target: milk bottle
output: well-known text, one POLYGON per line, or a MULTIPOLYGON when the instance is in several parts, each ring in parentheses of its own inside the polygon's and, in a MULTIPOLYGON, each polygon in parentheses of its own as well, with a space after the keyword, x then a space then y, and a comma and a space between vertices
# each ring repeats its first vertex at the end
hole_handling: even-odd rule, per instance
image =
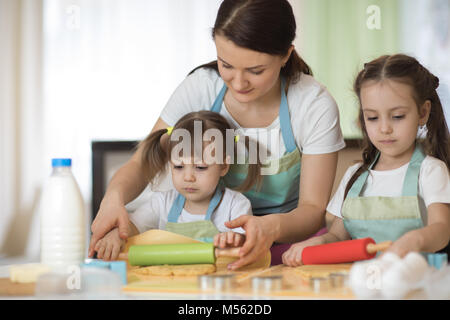
POLYGON ((52 159, 53 171, 43 190, 40 204, 41 222, 41 263, 45 264, 58 271, 62 271, 69 266, 78 265, 84 261, 85 251, 86 230, 85 209, 80 190, 71 170, 71 159, 59 159, 52 159))

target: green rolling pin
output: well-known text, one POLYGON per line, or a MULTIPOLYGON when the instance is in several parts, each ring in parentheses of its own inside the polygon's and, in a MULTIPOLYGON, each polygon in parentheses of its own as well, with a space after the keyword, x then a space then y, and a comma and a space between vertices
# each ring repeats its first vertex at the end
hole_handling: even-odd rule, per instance
POLYGON ((222 256, 231 257, 239 257, 239 253, 240 247, 223 249, 215 248, 213 244, 209 243, 190 243, 188 244, 166 244, 144 245, 135 245, 130 247, 128 253, 123 253, 119 254, 119 260, 129 260, 130 265, 135 266, 166 265, 197 264, 214 264, 217 258, 222 256))

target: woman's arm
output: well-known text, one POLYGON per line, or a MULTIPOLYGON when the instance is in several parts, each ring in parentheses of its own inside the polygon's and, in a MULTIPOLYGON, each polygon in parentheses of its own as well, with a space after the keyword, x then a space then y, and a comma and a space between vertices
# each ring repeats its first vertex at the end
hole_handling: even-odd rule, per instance
POLYGON ((450 237, 450 205, 443 203, 432 203, 427 207, 428 215, 428 225, 422 228, 410 231, 405 234, 392 244, 388 251, 393 252, 402 257, 411 251, 420 252, 435 252, 445 247, 449 243, 450 237))
MULTIPOLYGON (((141 162, 142 151, 139 147, 129 161, 122 166, 114 175, 110 181, 96 217, 91 226, 92 235, 89 247, 89 257, 93 256, 96 242, 112 229, 118 226, 120 237, 124 239, 128 238, 128 214, 124 206, 137 197, 145 188, 148 182, 143 173, 141 162)), ((169 127, 161 118, 159 118, 151 132, 169 127)))
POLYGON ((272 214, 260 217, 252 217, 244 216, 226 223, 227 228, 243 227, 246 232, 246 240, 241 250, 241 258, 229 266, 233 269, 237 269, 256 260, 270 248, 274 241, 283 242, 296 242, 301 241, 309 237, 318 231, 325 223, 324 217, 327 204, 329 200, 333 185, 336 171, 338 156, 337 152, 317 155, 303 155, 300 184, 299 203, 297 208, 288 213, 272 214))
POLYGON ((279 229, 280 233, 276 236, 276 241, 281 242, 295 242, 303 240, 316 233, 319 229, 325 225, 325 214, 327 205, 329 201, 337 168, 338 152, 328 154, 312 155, 302 155, 302 164, 300 184, 299 203, 297 208, 286 214, 275 215, 278 221, 279 229))

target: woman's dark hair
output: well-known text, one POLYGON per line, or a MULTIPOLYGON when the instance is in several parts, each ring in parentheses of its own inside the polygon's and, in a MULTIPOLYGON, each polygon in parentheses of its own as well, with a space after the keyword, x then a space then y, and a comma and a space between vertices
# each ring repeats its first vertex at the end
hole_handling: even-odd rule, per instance
MULTIPOLYGON (((158 176, 166 170, 166 165, 171 159, 172 151, 180 142, 177 140, 168 139, 166 143, 162 143, 162 136, 168 133, 168 129, 162 129, 151 133, 139 144, 142 149, 142 164, 144 173, 149 182, 153 182, 158 176)), ((220 133, 221 138, 224 140, 228 137, 227 130, 232 130, 227 120, 221 115, 215 112, 203 110, 204 111, 191 112, 183 116, 175 125, 172 129, 171 135, 178 130, 182 130, 189 133, 191 154, 194 157, 199 156, 203 160, 203 149, 208 143, 204 143, 200 151, 195 149, 196 127, 201 128, 200 137, 202 142, 206 131, 210 129, 217 129, 220 133)), ((255 164, 249 164, 247 177, 242 184, 234 188, 236 191, 245 192, 249 190, 255 185, 258 190, 262 184, 261 167, 261 163, 258 157, 255 164)), ((222 147, 221 153, 225 164, 228 149, 226 141, 221 141, 218 145, 222 147)), ((247 151, 250 149, 250 141, 249 137, 243 137, 243 142, 247 151)), ((233 155, 237 157, 239 151, 237 147, 237 143, 233 143, 233 155)), ((230 159, 231 163, 236 163, 236 159, 230 159)))
MULTIPOLYGON (((218 35, 224 36, 238 46, 259 52, 275 55, 283 56, 287 54, 292 43, 296 35, 296 23, 292 8, 287 0, 224 0, 219 8, 212 34, 213 39, 218 35)), ((281 73, 286 79, 288 83, 294 83, 298 81, 302 73, 312 75, 312 70, 300 57, 295 50, 293 50, 285 66, 281 69, 281 73)), ((191 73, 200 68, 210 68, 214 69, 218 72, 217 60, 200 66, 191 71, 191 73)))
POLYGON ((402 54, 396 54, 394 55, 384 55, 364 65, 364 69, 360 71, 355 80, 354 85, 354 90, 359 100, 360 105, 359 112, 359 123, 362 130, 363 138, 363 164, 355 173, 349 181, 346 187, 345 196, 355 181, 370 165, 374 160, 378 151, 374 145, 370 142, 365 125, 361 102, 361 86, 367 81, 374 81, 379 82, 389 79, 407 84, 412 87, 413 97, 418 109, 429 99, 431 106, 430 114, 426 125, 427 133, 425 138, 419 141, 424 148, 425 153, 441 160, 446 163, 448 170, 450 167, 450 142, 449 131, 446 122, 441 102, 436 90, 439 85, 439 79, 419 63, 415 58, 402 54))

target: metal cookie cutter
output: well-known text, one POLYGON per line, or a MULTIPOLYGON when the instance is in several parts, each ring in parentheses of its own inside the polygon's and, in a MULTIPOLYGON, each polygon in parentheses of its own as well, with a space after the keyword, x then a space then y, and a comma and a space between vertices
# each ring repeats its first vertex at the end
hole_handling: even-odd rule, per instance
POLYGON ((198 283, 201 290, 206 291, 222 292, 231 290, 235 283, 235 275, 231 274, 225 274, 223 275, 203 275, 198 277, 198 283))
POLYGON ((252 288, 254 293, 268 293, 278 291, 282 289, 282 277, 283 276, 280 275, 276 276, 262 276, 258 277, 258 276, 252 278, 252 288))
POLYGON ((341 288, 345 286, 347 281, 348 275, 344 273, 331 273, 329 277, 330 279, 331 286, 334 288, 341 288))
POLYGON ((329 278, 321 277, 314 277, 310 279, 310 285, 313 290, 315 293, 319 293, 320 291, 324 291, 329 289, 330 287, 330 280, 329 278))

